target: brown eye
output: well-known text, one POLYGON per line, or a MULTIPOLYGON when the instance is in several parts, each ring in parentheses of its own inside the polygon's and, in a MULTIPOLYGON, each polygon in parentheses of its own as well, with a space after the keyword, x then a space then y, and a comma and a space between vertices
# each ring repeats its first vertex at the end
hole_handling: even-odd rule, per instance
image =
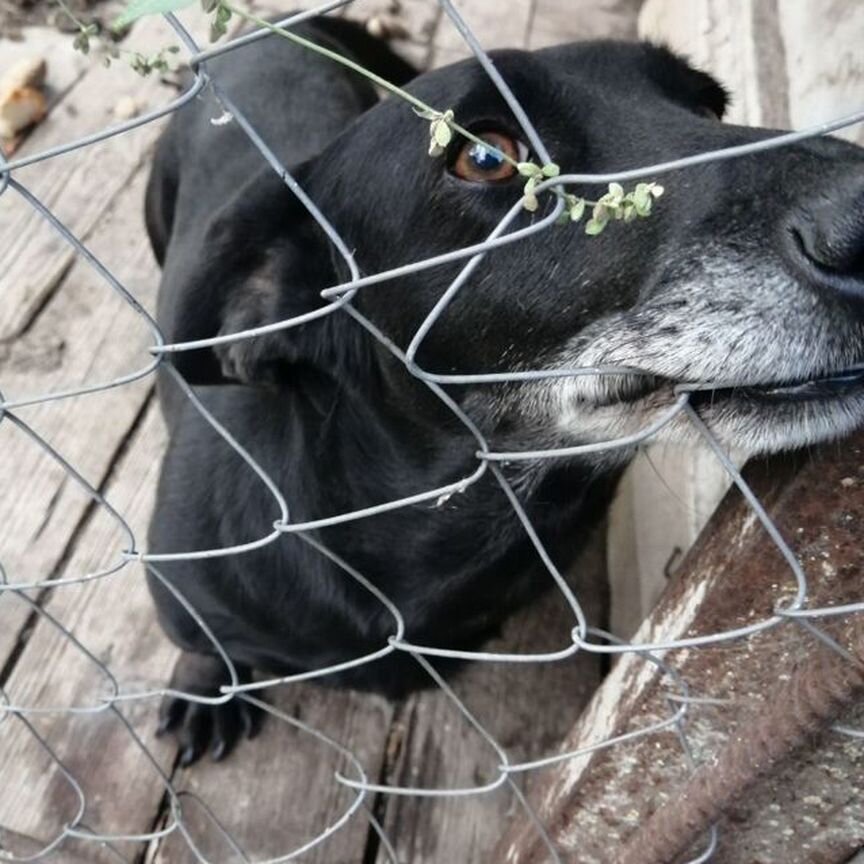
POLYGON ((465 180, 477 182, 494 182, 508 179, 516 174, 516 167, 506 157, 516 162, 520 160, 520 146, 514 139, 505 134, 494 132, 486 132, 477 136, 491 146, 487 147, 475 142, 469 141, 464 144, 459 152, 452 169, 457 176, 465 180))

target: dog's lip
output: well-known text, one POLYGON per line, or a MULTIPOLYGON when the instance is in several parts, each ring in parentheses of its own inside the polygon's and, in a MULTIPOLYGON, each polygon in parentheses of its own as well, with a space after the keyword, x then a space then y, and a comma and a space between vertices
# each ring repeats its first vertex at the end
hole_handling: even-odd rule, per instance
MULTIPOLYGON (((751 384, 716 386, 691 390, 691 401, 697 403, 704 400, 735 396, 763 402, 799 402, 840 398, 852 391, 864 388, 864 366, 856 366, 818 377, 782 382, 773 382, 762 384, 751 384)), ((677 387, 678 391, 688 391, 687 385, 677 387)))
POLYGON ((850 391, 864 388, 864 363, 817 376, 783 381, 760 382, 744 381, 740 382, 728 381, 707 383, 699 382, 685 382, 662 376, 646 374, 627 376, 627 392, 616 394, 614 402, 625 404, 637 401, 663 390, 670 390, 677 394, 688 393, 692 404, 701 403, 735 397, 767 402, 790 402, 837 398, 844 396, 850 391))

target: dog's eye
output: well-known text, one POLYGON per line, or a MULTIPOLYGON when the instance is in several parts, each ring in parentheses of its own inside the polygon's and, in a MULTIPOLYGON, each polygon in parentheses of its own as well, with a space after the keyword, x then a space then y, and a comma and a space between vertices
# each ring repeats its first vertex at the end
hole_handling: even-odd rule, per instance
POLYGON ((487 147, 475 142, 469 141, 462 146, 453 165, 452 170, 457 176, 465 180, 480 182, 500 181, 508 179, 516 174, 516 167, 505 156, 516 162, 524 158, 523 151, 527 152, 526 148, 507 135, 496 132, 485 132, 477 136, 491 146, 487 147))

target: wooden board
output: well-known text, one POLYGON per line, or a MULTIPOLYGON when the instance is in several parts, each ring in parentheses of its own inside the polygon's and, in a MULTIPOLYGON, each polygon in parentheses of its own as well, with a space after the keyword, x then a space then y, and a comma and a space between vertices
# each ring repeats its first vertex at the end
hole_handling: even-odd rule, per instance
MULTIPOLYGON (((91 830, 134 833, 149 830, 163 792, 162 782, 146 755, 137 747, 118 717, 109 711, 87 714, 54 713, 28 716, 83 789, 88 804, 84 819, 91 830)), ((142 688, 159 685, 170 672, 176 652, 156 626, 141 566, 132 564, 112 578, 64 588, 53 593, 45 608, 104 662, 125 688, 142 688)), ((3 754, 3 783, 0 789, 0 825, 5 829, 43 842, 55 835, 74 815, 78 799, 51 759, 35 745, 25 726, 13 716, 0 725, 0 750, 3 754)), ((29 707, 96 707, 107 686, 104 677, 81 653, 71 641, 46 620, 41 619, 4 687, 11 702, 29 707)), ((139 532, 143 531, 152 506, 159 456, 164 444, 164 431, 156 406, 152 405, 120 463, 107 492, 139 532)), ((95 518, 79 540, 67 568, 70 572, 112 559, 118 534, 109 519, 95 518)), ((168 743, 154 740, 153 702, 132 702, 121 709, 163 768, 169 768, 174 754, 168 743)), ((87 860, 102 860, 95 845, 80 844, 87 860)))
MULTIPOLYGON (((0 286, 4 299, 0 315, 0 378, 6 398, 24 397, 112 379, 144 367, 151 360, 145 349, 153 340, 143 322, 44 220, 11 189, 0 202, 0 271, 0 286)), ((145 135, 136 133, 90 148, 15 172, 54 211, 146 308, 154 310, 158 272, 144 232, 142 217, 146 159, 158 129, 145 135)), ((72 547, 76 530, 90 507, 90 500, 55 461, 9 424, 0 424, 0 444, 5 457, 0 464, 0 488, 11 491, 0 498, 0 557, 8 579, 20 582, 49 578, 72 547)), ((19 409, 18 413, 97 487, 102 484, 153 384, 148 380, 84 397, 19 409)), ((55 111, 29 137, 18 155, 33 153, 104 125, 119 93, 143 86, 141 101, 171 98, 172 88, 146 82, 126 68, 104 70, 93 60, 57 112, 73 113, 76 122, 67 122, 55 111), (108 72, 114 74, 112 87, 105 84, 108 72)), ((0 598, 0 670, 19 641, 20 631, 28 617, 26 607, 12 598, 0 598)), ((165 41, 164 24, 146 21, 134 29, 125 46, 146 50, 165 41)), ((193 33, 207 32, 202 13, 191 12, 187 22, 193 33)), ((56 51, 71 49, 69 36, 56 51)), ((55 44, 47 35, 35 44, 55 44)))
MULTIPOLYGON (((533 4, 529 2, 508 5, 506 13, 502 13, 501 6, 481 0, 464 0, 453 4, 466 23, 480 40, 484 50, 499 48, 526 48, 533 4)), ((433 63, 437 66, 456 61, 473 54, 447 15, 442 14, 433 42, 433 63)))
POLYGON ((634 39, 636 35, 636 19, 642 0, 587 0, 577 4, 569 0, 536 0, 534 12, 529 33, 528 46, 533 49, 558 44, 564 41, 600 38, 634 39))
MULTIPOLYGON (((793 622, 718 646, 656 652, 688 683, 697 701, 689 706, 685 732, 697 764, 730 791, 728 804, 714 814, 695 783, 672 728, 560 763, 539 802, 540 812, 565 860, 577 855, 580 864, 616 864, 623 861, 655 862, 661 858, 648 854, 649 826, 656 813, 691 806, 690 817, 659 833, 678 844, 678 851, 661 856, 663 861, 691 860, 705 846, 704 826, 692 812, 702 808, 719 826, 718 863, 751 864, 755 861, 843 864, 864 845, 864 824, 861 819, 860 781, 864 760, 864 740, 839 734, 829 727, 834 720, 859 731, 864 723, 864 703, 851 704, 836 717, 827 712, 804 725, 797 748, 775 753, 775 744, 815 706, 828 704, 826 681, 838 682, 849 661, 832 652, 793 622), (818 676, 800 673, 819 655, 818 676), (748 759, 723 755, 743 743, 748 759)), ((807 607, 814 609, 860 602, 863 561, 859 526, 864 515, 864 435, 860 432, 843 443, 750 464, 744 476, 799 560, 808 578, 807 607)), ((795 595, 791 569, 737 489, 727 496, 654 611, 635 637, 638 642, 662 642, 705 635, 770 619, 776 604, 795 595)), ((574 750, 668 719, 673 707, 665 700, 679 688, 637 654, 622 656, 567 739, 563 749, 574 750)), ((541 864, 549 859, 526 818, 514 819, 491 860, 514 864, 541 864)), ((860 658, 862 615, 815 619, 813 623, 860 658)))
MULTIPOLYGON (((0 364, 4 393, 10 399, 114 378, 147 366, 152 335, 142 321, 85 262, 78 262, 69 271, 60 290, 43 310, 25 337, 8 346, 0 364)), ((7 493, 0 497, 0 548, 8 580, 22 582, 51 578, 70 549, 70 542, 92 504, 86 493, 67 475, 64 469, 11 423, 1 423, 0 442, 5 456, 0 464, 0 483, 7 493)), ((100 487, 153 385, 152 378, 109 391, 20 409, 17 414, 49 442, 93 484, 100 487)), ((158 274, 140 224, 144 179, 141 172, 100 221, 100 232, 93 237, 92 250, 147 307, 153 308, 158 274)), ((0 630, 0 658, 5 658, 15 643, 24 605, 2 598, 4 625, 0 630)))
MULTIPOLYGON (((124 189, 143 162, 162 126, 153 122, 136 130, 17 171, 14 177, 50 208, 79 239, 87 239, 108 205, 124 189)), ((4 194, 0 217, 0 292, 5 299, 0 312, 0 342, 21 335, 50 294, 57 290, 74 257, 70 247, 47 227, 29 205, 10 190, 4 194)), ((140 113, 165 104, 178 95, 175 89, 162 84, 157 77, 141 78, 120 60, 105 68, 94 58, 74 90, 74 98, 64 99, 33 132, 18 155, 33 154, 98 131, 118 121, 113 111, 120 100, 133 94, 140 113)), ((155 47, 177 42, 161 19, 148 19, 141 22, 123 45, 130 50, 152 51, 155 47)), ((72 53, 70 36, 64 50, 72 53)))
MULTIPOLYGON (((265 860, 285 855, 314 839, 345 814, 357 795, 337 782, 334 776, 337 770, 351 777, 357 777, 344 758, 330 747, 275 717, 268 717, 261 735, 252 742, 242 742, 238 750, 224 763, 203 762, 174 775, 175 788, 193 792, 208 806, 252 860, 265 860)), ((264 698, 281 710, 329 736, 355 753, 372 783, 379 777, 394 707, 382 698, 308 685, 284 685, 267 692, 264 698)), ((304 861, 329 864, 363 864, 369 826, 364 810, 360 810, 336 833, 303 857, 304 861)), ((239 860, 201 807, 191 801, 184 809, 184 820, 196 846, 212 861, 239 860)), ((178 832, 161 844, 151 859, 158 864, 192 864, 198 860, 178 832)))
MULTIPOLYGON (((451 679, 452 687, 474 716, 505 750, 512 763, 530 760, 555 753, 570 718, 578 717, 602 678, 600 659, 582 654, 556 664, 473 664, 451 679)), ((496 752, 462 716, 447 695, 437 690, 416 695, 400 707, 392 735, 391 757, 386 776, 390 784, 428 788, 477 786, 494 780, 498 773, 496 752)), ((507 822, 520 812, 518 801, 508 787, 469 797, 428 798, 391 796, 382 800, 386 815, 384 823, 400 860, 422 864, 487 861, 507 822)), ((489 651, 544 652, 566 647, 573 624, 572 614, 558 593, 553 591, 535 606, 519 613, 506 625, 503 637, 488 646, 489 651)), ((603 621, 607 616, 602 542, 593 544, 574 569, 574 587, 590 622, 603 621)), ((516 776, 517 783, 524 792, 543 784, 546 770, 516 776)), ((377 864, 390 864, 383 850, 377 864)))

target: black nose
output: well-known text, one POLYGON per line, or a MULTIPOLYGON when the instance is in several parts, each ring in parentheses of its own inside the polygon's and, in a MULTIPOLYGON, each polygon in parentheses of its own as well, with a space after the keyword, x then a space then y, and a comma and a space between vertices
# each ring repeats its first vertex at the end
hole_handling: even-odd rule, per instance
POLYGON ((789 222, 789 230, 792 240, 792 253, 808 272, 809 276, 825 287, 853 297, 857 300, 864 300, 864 182, 858 182, 821 198, 818 202, 804 203, 789 222))

